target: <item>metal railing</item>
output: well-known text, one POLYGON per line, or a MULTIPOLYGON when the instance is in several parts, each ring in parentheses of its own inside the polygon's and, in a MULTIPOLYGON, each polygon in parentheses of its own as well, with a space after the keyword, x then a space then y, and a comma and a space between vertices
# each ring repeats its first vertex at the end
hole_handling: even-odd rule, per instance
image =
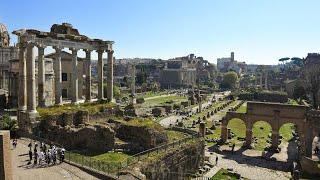
POLYGON ((70 151, 66 151, 65 156, 65 160, 66 162, 78 164, 77 165, 85 168, 94 170, 109 174, 117 174, 122 170, 140 161, 146 160, 147 158, 156 156, 162 153, 166 152, 171 149, 179 147, 192 141, 193 140, 199 140, 198 136, 191 136, 170 143, 161 145, 154 148, 143 151, 127 158, 123 161, 119 162, 105 161, 98 160, 92 157, 83 155, 70 151))

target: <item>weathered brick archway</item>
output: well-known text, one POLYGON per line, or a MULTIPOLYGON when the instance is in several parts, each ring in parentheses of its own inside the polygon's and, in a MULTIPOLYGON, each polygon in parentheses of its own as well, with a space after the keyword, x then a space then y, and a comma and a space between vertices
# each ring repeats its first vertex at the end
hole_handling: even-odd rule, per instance
POLYGON ((271 148, 278 148, 279 140, 279 130, 281 126, 287 123, 292 123, 296 125, 298 134, 300 139, 301 147, 301 153, 311 157, 312 149, 309 144, 313 145, 312 144, 311 135, 308 130, 312 124, 312 123, 308 121, 306 117, 307 107, 305 106, 289 105, 276 103, 254 102, 247 102, 247 113, 228 112, 226 116, 222 119, 221 134, 221 138, 223 142, 226 142, 228 138, 227 126, 229 122, 232 118, 237 118, 241 119, 245 122, 246 128, 246 139, 245 146, 251 146, 252 140, 252 134, 253 124, 258 121, 263 121, 267 122, 271 125, 272 131, 272 137, 271 135, 272 143, 271 148))

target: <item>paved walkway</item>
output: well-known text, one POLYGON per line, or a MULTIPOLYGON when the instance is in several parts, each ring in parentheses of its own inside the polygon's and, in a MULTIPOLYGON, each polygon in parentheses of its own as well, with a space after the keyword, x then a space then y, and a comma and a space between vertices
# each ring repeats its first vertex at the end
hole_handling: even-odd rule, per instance
POLYGON ((262 162, 265 160, 255 159, 247 159, 243 160, 243 157, 240 155, 232 155, 232 157, 227 157, 223 155, 214 153, 210 154, 207 150, 206 155, 209 156, 212 162, 215 161, 216 155, 219 158, 217 166, 213 168, 213 170, 205 174, 205 177, 209 177, 215 174, 217 171, 216 169, 224 168, 225 169, 232 168, 234 173, 235 172, 241 174, 241 176, 249 179, 258 180, 286 180, 290 179, 291 176, 289 172, 285 172, 266 168, 262 166, 258 166, 259 164, 268 163, 273 163, 271 162, 262 162))
MULTIPOLYGON (((162 119, 159 123, 164 127, 169 127, 171 123, 172 124, 176 124, 177 119, 178 120, 180 121, 182 119, 183 115, 172 115, 162 119)), ((210 105, 211 104, 211 100, 214 94, 210 95, 208 99, 209 99, 209 100, 202 103, 202 108, 204 108, 210 105)), ((194 113, 196 113, 198 108, 200 107, 198 105, 194 107, 190 110, 194 113)), ((216 98, 223 97, 222 95, 217 95, 216 93, 216 97, 218 97, 216 98)))
POLYGON ((70 165, 66 163, 56 165, 40 167, 39 166, 27 165, 29 157, 27 153, 28 153, 28 149, 27 145, 30 141, 19 139, 17 148, 11 151, 13 170, 13 179, 16 180, 61 180, 65 179, 70 180, 93 180, 98 179, 85 172, 76 167, 70 165))

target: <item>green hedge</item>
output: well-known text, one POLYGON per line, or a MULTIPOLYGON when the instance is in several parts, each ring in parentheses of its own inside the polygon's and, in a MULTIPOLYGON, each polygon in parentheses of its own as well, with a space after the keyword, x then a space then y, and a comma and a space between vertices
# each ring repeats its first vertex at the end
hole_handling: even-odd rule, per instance
POLYGON ((240 100, 253 101, 260 101, 273 102, 277 102, 284 103, 288 101, 288 96, 286 93, 274 91, 259 91, 255 92, 240 92, 238 96, 239 101, 240 100))

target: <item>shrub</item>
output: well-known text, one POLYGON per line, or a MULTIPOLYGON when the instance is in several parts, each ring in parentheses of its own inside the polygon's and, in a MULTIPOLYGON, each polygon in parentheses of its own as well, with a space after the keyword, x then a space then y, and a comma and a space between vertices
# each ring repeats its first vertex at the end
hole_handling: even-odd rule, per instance
POLYGON ((174 104, 173 107, 173 109, 180 109, 180 105, 178 104, 174 104))
POLYGON ((275 91, 249 91, 251 92, 246 91, 244 92, 240 92, 238 96, 239 101, 240 100, 253 101, 258 101, 275 102, 277 102, 284 103, 288 101, 288 97, 287 93, 275 91))
POLYGON ((136 103, 141 104, 145 102, 145 101, 143 97, 140 97, 136 99, 136 103))

